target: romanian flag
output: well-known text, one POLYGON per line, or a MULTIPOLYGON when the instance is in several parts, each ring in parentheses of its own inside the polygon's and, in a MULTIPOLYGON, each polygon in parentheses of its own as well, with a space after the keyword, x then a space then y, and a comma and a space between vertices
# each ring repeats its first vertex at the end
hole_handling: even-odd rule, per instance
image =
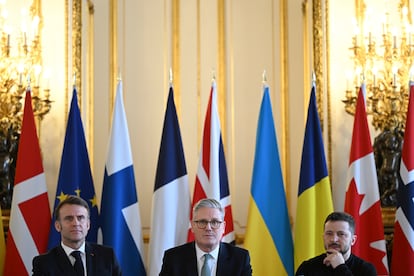
POLYGON ((301 166, 298 191, 298 196, 296 216, 294 240, 295 244, 295 269, 297 269, 302 262, 325 251, 322 237, 324 230, 324 222, 328 214, 333 213, 333 207, 331 189, 326 163, 323 143, 319 119, 316 102, 315 89, 315 85, 313 85, 310 97, 302 154, 301 166))
POLYGON ((293 275, 293 244, 285 194, 283 178, 281 170, 277 141, 274 124, 268 86, 265 86, 258 123, 254 164, 247 227, 244 245, 249 251, 251 258, 252 269, 256 275, 293 275))

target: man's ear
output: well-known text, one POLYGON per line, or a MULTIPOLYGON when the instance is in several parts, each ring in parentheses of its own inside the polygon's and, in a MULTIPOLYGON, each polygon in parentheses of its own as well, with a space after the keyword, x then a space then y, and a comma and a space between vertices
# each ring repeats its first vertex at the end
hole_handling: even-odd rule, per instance
POLYGON ((59 222, 57 221, 55 221, 55 225, 54 223, 56 231, 59 232, 61 231, 61 226, 59 222))
POLYGON ((351 243, 351 245, 354 245, 357 239, 357 235, 353 235, 351 243))

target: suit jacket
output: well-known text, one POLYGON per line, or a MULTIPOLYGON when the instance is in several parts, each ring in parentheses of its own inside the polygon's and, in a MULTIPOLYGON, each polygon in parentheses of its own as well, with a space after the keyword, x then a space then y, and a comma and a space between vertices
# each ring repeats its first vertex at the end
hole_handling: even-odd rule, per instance
MULTIPOLYGON (((191 242, 165 251, 161 271, 159 275, 161 276, 172 275, 183 276, 187 275, 196 276, 198 275, 196 250, 195 247, 195 242, 191 242)), ((234 276, 243 275, 252 275, 252 269, 251 269, 249 252, 247 250, 234 246, 230 244, 221 242, 218 255, 216 276, 226 276, 230 275, 234 276)))
MULTIPOLYGON (((86 242, 85 246, 86 262, 87 276, 98 276, 121 275, 121 270, 113 250, 112 248, 86 242)), ((55 276, 64 276, 75 275, 74 269, 69 259, 61 245, 58 245, 46 253, 33 258, 33 276, 55 276)))

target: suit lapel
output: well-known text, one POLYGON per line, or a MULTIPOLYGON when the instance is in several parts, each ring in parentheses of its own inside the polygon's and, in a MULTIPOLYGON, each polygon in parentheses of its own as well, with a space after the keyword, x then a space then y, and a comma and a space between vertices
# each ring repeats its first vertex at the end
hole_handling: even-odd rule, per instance
POLYGON ((187 273, 187 275, 194 275, 194 271, 198 271, 197 268, 197 256, 195 246, 195 241, 188 245, 192 248, 191 249, 189 252, 191 252, 187 257, 186 267, 187 273))
POLYGON ((57 264, 58 268, 62 274, 60 275, 73 275, 74 271, 73 267, 69 259, 64 250, 61 246, 55 247, 57 259, 57 264))
POLYGON ((219 275, 226 275, 226 274, 228 271, 227 266, 228 268, 230 256, 226 246, 223 246, 222 242, 221 241, 220 245, 217 263, 217 270, 216 274, 219 275))
POLYGON ((95 255, 94 248, 87 242, 86 241, 85 246, 86 261, 87 275, 90 276, 95 275, 95 273, 94 268, 96 267, 95 260, 95 255))

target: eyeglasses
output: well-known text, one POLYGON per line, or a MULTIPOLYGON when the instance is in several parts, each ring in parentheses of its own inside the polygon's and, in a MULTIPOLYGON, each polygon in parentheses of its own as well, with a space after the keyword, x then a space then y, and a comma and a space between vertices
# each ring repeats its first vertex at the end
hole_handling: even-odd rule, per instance
POLYGON ((198 221, 194 221, 197 225, 197 227, 201 229, 205 229, 207 226, 207 224, 211 224, 210 225, 212 229, 217 229, 222 225, 220 224, 224 222, 222 221, 214 220, 210 221, 204 220, 196 220, 198 221))

